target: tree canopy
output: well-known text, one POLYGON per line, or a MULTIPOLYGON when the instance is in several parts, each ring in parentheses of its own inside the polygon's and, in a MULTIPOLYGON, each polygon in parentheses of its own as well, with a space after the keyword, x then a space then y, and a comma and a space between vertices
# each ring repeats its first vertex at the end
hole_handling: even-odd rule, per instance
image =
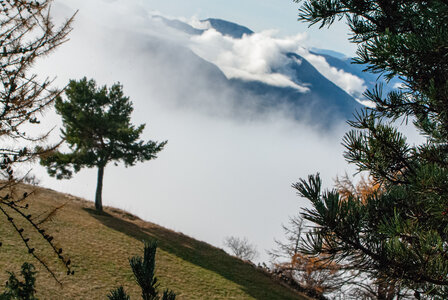
POLYGON ((399 0, 395 1, 325 0, 302 1, 298 20, 329 27, 336 20, 346 19, 351 32, 351 40, 358 45, 356 63, 365 64, 366 70, 391 78, 397 75, 404 83, 393 92, 383 95, 381 86, 366 92, 365 96, 375 104, 375 108, 359 111, 354 120, 348 123, 354 128, 344 136, 343 143, 346 149, 344 156, 349 163, 355 164, 358 170, 368 172, 377 188, 370 195, 342 197, 337 190, 323 191, 319 175, 310 176, 307 180, 302 179, 294 185, 299 195, 310 200, 314 208, 305 210, 303 216, 314 224, 314 229, 307 237, 303 251, 316 255, 327 254, 332 261, 344 262, 346 267, 361 270, 374 282, 393 282, 402 289, 398 294, 411 291, 416 298, 429 297, 447 298, 448 292, 448 81, 448 1, 437 0, 425 1, 399 0), (395 125, 397 120, 412 122, 425 140, 421 145, 411 145, 395 125))
POLYGON ((98 167, 98 178, 95 202, 97 210, 102 210, 102 185, 104 169, 109 162, 123 162, 126 167, 134 165, 138 162, 142 162, 156 158, 156 154, 164 148, 166 141, 160 143, 152 141, 145 142, 139 139, 145 127, 144 123, 136 127, 130 123, 131 114, 133 110, 132 103, 123 93, 122 86, 117 83, 108 88, 107 86, 97 87, 95 81, 84 78, 78 81, 71 79, 65 91, 67 99, 58 98, 55 105, 57 113, 61 115, 63 123, 62 136, 72 152, 66 153, 55 151, 42 157, 41 163, 46 166, 50 175, 60 179, 69 178, 84 167, 98 167))

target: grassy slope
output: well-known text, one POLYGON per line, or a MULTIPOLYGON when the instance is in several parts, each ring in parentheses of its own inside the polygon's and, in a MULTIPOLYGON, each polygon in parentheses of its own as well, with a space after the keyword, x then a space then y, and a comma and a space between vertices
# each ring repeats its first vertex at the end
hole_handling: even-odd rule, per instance
POLYGON ((43 250, 39 253, 47 259, 48 263, 57 274, 63 285, 59 286, 42 267, 27 254, 22 242, 12 230, 4 217, 0 217, 0 241, 4 243, 0 250, 0 282, 5 282, 7 278, 5 271, 9 270, 17 272, 24 261, 31 262, 38 267, 37 288, 40 299, 104 299, 109 290, 120 285, 124 286, 134 299, 139 299, 139 290, 134 282, 128 262, 129 257, 142 254, 142 240, 154 238, 159 242, 157 257, 157 272, 161 285, 161 289, 168 287, 176 292, 179 299, 308 299, 273 281, 266 275, 252 266, 228 255, 222 250, 151 223, 143 221, 125 212, 111 208, 105 208, 105 214, 100 215, 96 214, 91 203, 75 197, 48 190, 26 186, 20 188, 17 193, 23 193, 23 189, 30 190, 35 188, 36 192, 29 200, 33 217, 49 211, 56 207, 65 204, 49 222, 45 223, 45 227, 70 256, 76 273, 75 276, 66 276, 45 245, 31 230, 26 230, 38 249, 43 250))

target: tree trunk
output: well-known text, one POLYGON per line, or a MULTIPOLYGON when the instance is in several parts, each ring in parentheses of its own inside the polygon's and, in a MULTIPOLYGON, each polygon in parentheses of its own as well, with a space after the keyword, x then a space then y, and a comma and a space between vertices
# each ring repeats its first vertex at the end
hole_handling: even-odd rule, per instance
POLYGON ((97 211, 101 212, 103 211, 102 202, 102 190, 103 182, 104 170, 104 166, 99 166, 98 169, 97 186, 95 200, 95 207, 97 211))

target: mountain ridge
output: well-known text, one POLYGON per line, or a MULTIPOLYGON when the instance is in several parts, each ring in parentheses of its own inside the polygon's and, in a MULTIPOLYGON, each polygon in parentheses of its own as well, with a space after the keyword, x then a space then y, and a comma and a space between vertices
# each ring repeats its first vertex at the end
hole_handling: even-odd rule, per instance
POLYGON ((250 29, 246 27, 239 24, 221 19, 215 18, 208 18, 204 20, 201 21, 204 22, 208 22, 212 28, 213 28, 219 32, 224 35, 230 36, 234 38, 241 38, 245 35, 252 35, 254 32, 250 29))
MULTIPOLYGON (((216 107, 220 107, 218 102, 230 104, 232 115, 245 118, 244 113, 249 111, 253 116, 257 115, 261 117, 271 111, 281 110, 297 120, 312 118, 318 114, 325 117, 314 118, 317 126, 329 127, 336 123, 351 117, 354 112, 363 107, 354 98, 320 73, 314 66, 297 53, 284 53, 284 64, 277 68, 272 68, 271 73, 278 74, 290 79, 292 83, 309 88, 309 92, 305 93, 294 88, 269 84, 262 81, 246 78, 230 77, 226 76, 219 66, 214 63, 203 58, 187 46, 164 41, 157 36, 147 40, 145 50, 147 57, 154 57, 158 59, 150 65, 157 65, 163 62, 163 69, 152 76, 150 80, 162 80, 170 85, 158 85, 155 91, 162 96, 168 95, 186 107, 197 107, 203 110, 209 108, 203 105, 198 107, 197 99, 205 97, 215 100, 216 106, 210 109, 221 113, 225 110, 216 107), (175 85, 182 92, 178 94, 170 86, 175 85)), ((186 34, 194 36, 201 33, 188 24, 179 21, 173 22, 164 21, 170 28, 174 26, 186 34)), ((254 33, 250 29, 227 21, 220 23, 213 21, 212 25, 230 26, 229 30, 237 27, 237 36, 254 33)), ((225 33, 225 28, 219 29, 225 33)), ((220 20, 218 19, 205 19, 209 20, 220 20)))

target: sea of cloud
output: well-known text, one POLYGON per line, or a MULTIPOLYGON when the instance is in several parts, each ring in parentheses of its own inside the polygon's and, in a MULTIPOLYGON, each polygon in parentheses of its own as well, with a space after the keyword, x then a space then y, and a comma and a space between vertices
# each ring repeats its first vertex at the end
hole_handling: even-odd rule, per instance
MULTIPOLYGON (((241 107, 242 112, 236 118, 232 91, 218 88, 215 82, 203 75, 192 55, 176 52, 179 44, 218 65, 227 76, 254 79, 284 86, 293 84, 287 78, 270 75, 269 70, 282 62, 282 53, 297 48, 304 35, 298 35, 289 39, 280 39, 267 32, 236 40, 223 36, 212 30, 194 38, 168 27, 153 17, 154 13, 140 1, 88 1, 62 0, 55 3, 53 11, 56 23, 79 9, 69 41, 35 67, 41 75, 57 76, 56 85, 62 88, 70 79, 93 78, 101 85, 122 82, 125 94, 134 102, 133 123, 147 123, 143 139, 168 140, 168 144, 156 160, 138 164, 131 168, 109 165, 105 170, 103 197, 104 204, 125 209, 145 219, 198 238, 220 247, 225 236, 246 236, 257 245, 261 253, 260 260, 267 260, 264 250, 274 247, 273 239, 282 237, 281 224, 310 204, 296 196, 291 184, 310 174, 320 172, 326 186, 331 186, 335 176, 351 170, 342 158, 343 148, 339 143, 347 127, 343 121, 324 131, 308 121, 315 116, 303 121, 294 120, 284 111, 278 110, 260 115, 246 107, 241 107), (170 45, 163 55, 153 51, 155 47, 170 45), (177 70, 174 64, 183 64, 177 70)), ((42 168, 36 165, 32 172, 36 173, 44 186, 93 200, 96 182, 96 169, 83 170, 70 181, 58 181, 49 177, 42 168)), ((47 128, 62 125, 59 117, 49 110, 44 118, 47 128)), ((356 90, 352 83, 346 83, 346 88, 356 90)), ((58 140, 57 128, 53 136, 54 141, 58 140)))

